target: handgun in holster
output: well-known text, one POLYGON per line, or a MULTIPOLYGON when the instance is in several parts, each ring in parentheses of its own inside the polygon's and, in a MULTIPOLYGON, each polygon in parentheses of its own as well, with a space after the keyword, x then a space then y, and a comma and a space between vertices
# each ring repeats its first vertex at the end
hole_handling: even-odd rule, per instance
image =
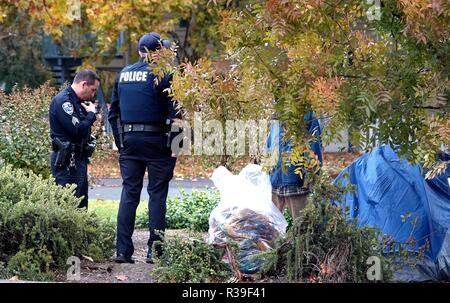
POLYGON ((59 138, 55 137, 52 141, 52 145, 53 151, 57 153, 56 154, 55 166, 59 168, 64 168, 68 166, 71 153, 71 143, 68 141, 61 141, 59 138))

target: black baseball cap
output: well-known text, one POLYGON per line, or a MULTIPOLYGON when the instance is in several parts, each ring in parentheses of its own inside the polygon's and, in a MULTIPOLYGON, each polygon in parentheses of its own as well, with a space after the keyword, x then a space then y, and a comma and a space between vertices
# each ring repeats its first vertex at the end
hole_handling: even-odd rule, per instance
POLYGON ((154 32, 149 33, 145 34, 140 38, 138 45, 139 51, 145 53, 148 51, 154 51, 160 48, 161 48, 163 41, 161 41, 161 38, 159 34, 154 32))

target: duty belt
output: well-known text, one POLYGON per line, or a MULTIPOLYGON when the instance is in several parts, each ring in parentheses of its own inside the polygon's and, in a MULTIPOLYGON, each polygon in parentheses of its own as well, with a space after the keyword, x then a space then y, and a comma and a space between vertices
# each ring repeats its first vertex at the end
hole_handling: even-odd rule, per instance
POLYGON ((159 126, 148 124, 130 124, 124 123, 123 126, 123 131, 124 133, 129 132, 154 132, 163 133, 165 132, 165 128, 163 126, 159 126))
MULTIPOLYGON (((70 143, 69 151, 72 152, 77 156, 81 156, 83 151, 84 146, 78 143, 70 143)), ((52 151, 56 152, 60 151, 59 150, 55 143, 53 141, 52 144, 52 151)))

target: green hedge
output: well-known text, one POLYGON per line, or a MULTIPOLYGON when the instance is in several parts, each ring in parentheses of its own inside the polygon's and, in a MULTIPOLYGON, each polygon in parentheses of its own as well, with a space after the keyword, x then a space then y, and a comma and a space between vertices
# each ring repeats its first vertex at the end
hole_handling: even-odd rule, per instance
MULTIPOLYGON (((209 216, 211 212, 217 205, 220 199, 219 191, 204 191, 194 190, 190 193, 180 190, 182 197, 168 198, 167 203, 166 224, 166 228, 171 229, 189 229, 195 231, 208 231, 209 225, 209 216)), ((141 228, 147 228, 148 224, 148 212, 141 213, 138 213, 136 221, 136 227, 141 228)))
POLYGON ((48 114, 49 106, 52 98, 58 92, 47 84, 35 89, 25 88, 21 90, 15 90, 10 94, 7 95, 0 90, 0 158, 15 168, 22 168, 32 170, 35 174, 40 174, 47 178, 50 174, 50 158, 51 144, 49 132, 48 114))
POLYGON ((0 170, 0 276, 17 275, 23 279, 47 280, 54 278, 54 271, 61 270, 67 267, 66 263, 67 257, 84 255, 92 257, 96 261, 112 256, 114 248, 115 229, 113 225, 101 219, 94 213, 75 208, 81 200, 73 196, 73 187, 64 188, 56 185, 52 179, 46 179, 20 169, 15 170, 10 166, 2 166, 0 170))

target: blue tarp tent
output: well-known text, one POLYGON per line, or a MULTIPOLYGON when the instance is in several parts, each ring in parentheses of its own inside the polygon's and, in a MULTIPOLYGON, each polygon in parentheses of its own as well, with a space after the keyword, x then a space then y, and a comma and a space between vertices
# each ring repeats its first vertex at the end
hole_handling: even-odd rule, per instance
POLYGON ((429 248, 425 255, 425 259, 418 264, 414 270, 410 269, 396 272, 394 277, 400 280, 413 281, 436 280, 450 280, 450 187, 448 179, 450 175, 450 167, 442 174, 431 180, 425 180, 421 168, 416 165, 410 165, 406 160, 400 159, 396 153, 388 146, 382 146, 360 157, 341 172, 334 182, 345 184, 349 182, 357 186, 356 191, 345 196, 338 203, 345 205, 349 210, 349 217, 357 218, 360 226, 366 225, 380 228, 383 233, 390 236, 398 243, 406 243, 412 236, 417 243, 415 247, 408 247, 413 251, 428 242, 429 248))

